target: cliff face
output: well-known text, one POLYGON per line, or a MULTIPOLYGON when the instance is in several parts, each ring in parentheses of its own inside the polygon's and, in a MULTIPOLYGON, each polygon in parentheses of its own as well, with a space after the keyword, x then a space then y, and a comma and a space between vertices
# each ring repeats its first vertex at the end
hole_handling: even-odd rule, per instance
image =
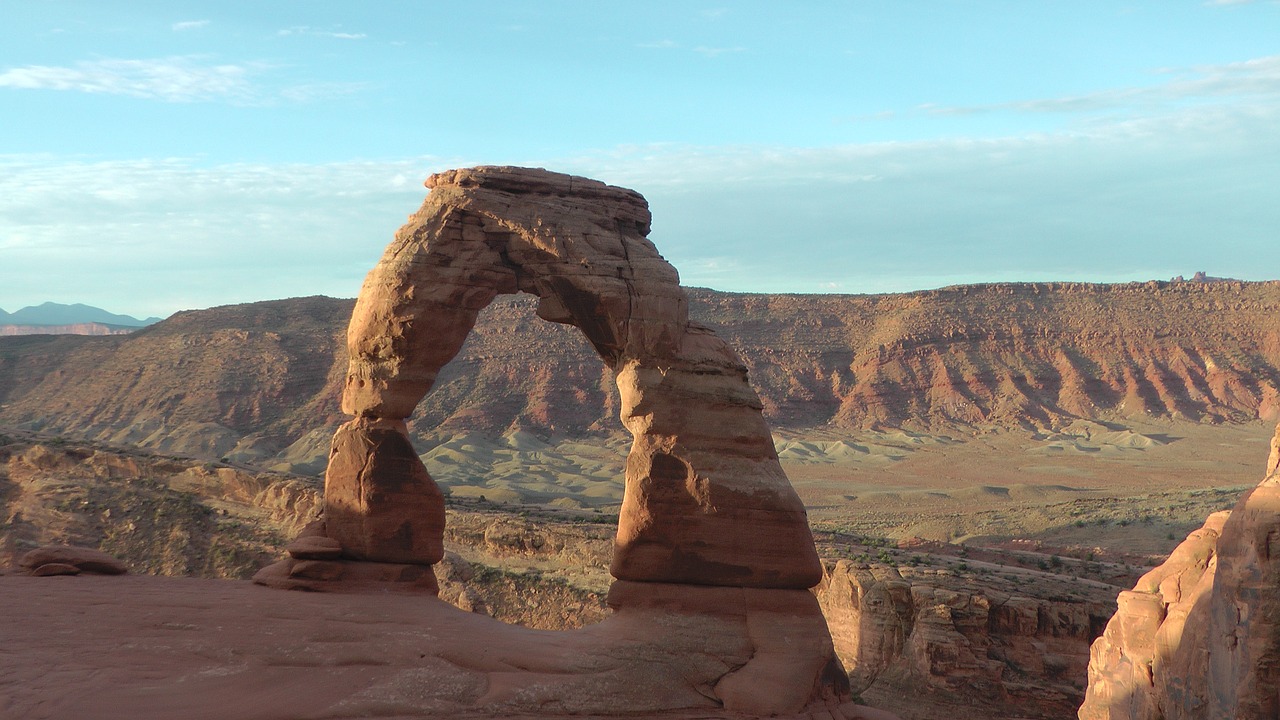
POLYGON ((1210 423, 1275 416, 1280 410, 1280 314, 1280 283, 1152 283, 1138 285, 1024 284, 971 286, 887 296, 748 296, 695 293, 703 321, 731 326, 775 424, 931 427, 955 425, 1049 425, 1071 417, 1162 416, 1210 423))
MULTIPOLYGON (((1045 427, 1065 424, 1076 418, 1164 417, 1211 423, 1273 418, 1280 414, 1280 283, 1222 282, 1119 285, 1029 284, 970 286, 884 296, 746 295, 690 290, 690 316, 715 329, 743 358, 773 428, 813 427, 934 429, 961 426, 1045 427)), ((327 435, 339 421, 340 349, 352 302, 327 298, 304 298, 186 312, 126 337, 0 338, 0 422, 93 439, 126 441, 160 449, 217 456, 235 451, 248 460, 272 457, 316 429, 327 435)), ((503 296, 483 311, 463 350, 441 373, 434 390, 418 408, 415 427, 441 435, 466 430, 497 434, 514 427, 570 436, 596 430, 616 431, 619 408, 612 377, 576 329, 539 320, 529 296, 503 296)))
MULTIPOLYGON (((849 673, 851 688, 864 697, 882 699, 888 708, 893 697, 913 697, 910 703, 897 703, 914 709, 925 701, 958 709, 978 706, 1022 717, 1062 717, 1080 704, 1081 684, 1089 657, 1089 644, 1114 608, 1106 602, 1067 598, 1067 592, 1037 596, 1033 587, 1019 593, 998 589, 995 583, 977 584, 948 571, 839 562, 828 562, 822 583, 814 589, 830 627, 838 656, 849 673)), ((1038 580, 1042 585, 1057 580, 1046 575, 1038 580)))
POLYGON ((1259 720, 1280 716, 1280 604, 1280 554, 1275 551, 1280 524, 1280 430, 1278 426, 1264 480, 1240 500, 1233 510, 1212 514, 1202 528, 1190 534, 1162 565, 1142 577, 1132 590, 1120 593, 1118 610, 1092 648, 1087 698, 1078 715, 1083 720, 1204 720, 1220 718, 1259 720))

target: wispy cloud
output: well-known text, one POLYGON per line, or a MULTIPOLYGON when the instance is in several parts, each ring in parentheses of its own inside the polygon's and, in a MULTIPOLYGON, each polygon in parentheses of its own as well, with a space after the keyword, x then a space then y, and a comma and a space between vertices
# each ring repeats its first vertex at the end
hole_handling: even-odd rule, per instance
POLYGON ((175 23, 171 26, 171 29, 178 32, 197 29, 204 27, 210 24, 210 20, 196 20, 192 21, 183 21, 175 23))
POLYGON ((80 62, 72 66, 32 65, 9 69, 0 74, 0 87, 19 89, 44 89, 120 95, 171 102, 189 102, 219 99, 248 100, 252 95, 249 77, 265 68, 259 64, 208 64, 195 57, 170 57, 144 60, 107 59, 80 62))
POLYGON ((636 46, 640 48, 651 49, 665 49, 678 47, 677 43, 668 39, 636 44, 636 46))
MULTIPOLYGON (((757 292, 890 292, 966 282, 1018 280, 1143 280, 1196 272, 1253 279, 1274 278, 1274 231, 1280 220, 1273 189, 1279 185, 1280 105, 1207 104, 1143 118, 1101 121, 1087 132, 816 147, 642 145, 579 156, 516 158, 513 162, 594 177, 643 192, 654 212, 653 240, 688 284, 757 292)), ((229 164, 209 167, 188 159, 92 163, 59 157, 0 157, 0 307, 17 307, 45 300, 90 303, 137 315, 164 314, 180 308, 320 293, 352 297, 394 230, 425 196, 421 181, 432 171, 474 163, 460 158, 310 165, 229 164)))
POLYGON ((1280 54, 1227 64, 1159 69, 1158 74, 1169 77, 1168 81, 1150 86, 1118 88, 1071 96, 1027 100, 980 106, 945 106, 923 105, 919 109, 931 114, 946 115, 959 115, 998 111, 1013 111, 1039 113, 1085 113, 1130 108, 1151 109, 1176 106, 1184 103, 1232 98, 1263 97, 1280 101, 1280 54))
POLYGON ((1276 277, 1276 269, 1259 265, 1275 242, 1270 229, 1280 225, 1280 208, 1271 197, 1280 177, 1273 159, 1280 150, 1280 107, 1204 105, 1169 114, 1100 122, 1087 129, 1000 138, 870 143, 815 148, 650 146, 618 149, 551 165, 642 191, 654 211, 654 240, 688 283, 739 291, 820 292, 833 281, 849 292, 892 292, 966 282, 1029 280, 1127 281, 1166 278, 1202 269, 1216 275, 1258 279, 1276 277), (719 273, 722 257, 739 258, 733 273, 719 273))
POLYGON ((355 33, 333 30, 327 30, 305 26, 293 26, 293 27, 282 29, 276 33, 280 36, 300 35, 349 40, 358 40, 367 38, 367 33, 355 33))
POLYGON ((370 88, 369 83, 320 81, 281 84, 275 74, 279 67, 263 62, 217 63, 200 56, 180 56, 156 59, 105 59, 81 62, 71 66, 48 66, 34 65, 8 69, 0 74, 0 88, 35 90, 54 90, 116 95, 173 103, 206 102, 220 101, 238 105, 263 105, 316 102, 345 97, 370 88))
POLYGON ((95 162, 45 156, 0 156, 0 275, 0 306, 29 304, 47 299, 105 304, 147 314, 167 314, 177 309, 260 299, 321 293, 354 297, 362 279, 405 216, 416 208, 428 191, 422 184, 428 173, 466 163, 427 158, 375 163, 357 162, 311 165, 229 164, 209 167, 188 159, 95 162), (144 295, 120 292, 137 282, 151 287, 144 295))

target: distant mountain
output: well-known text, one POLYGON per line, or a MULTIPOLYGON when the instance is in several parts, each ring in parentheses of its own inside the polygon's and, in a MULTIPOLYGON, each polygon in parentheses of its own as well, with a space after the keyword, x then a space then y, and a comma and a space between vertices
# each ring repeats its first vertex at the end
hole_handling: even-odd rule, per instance
POLYGON ((152 317, 142 320, 126 315, 115 314, 99 308, 77 303, 70 305, 46 302, 38 306, 27 306, 11 314, 0 309, 0 324, 32 326, 69 326, 93 323, 111 326, 144 327, 158 322, 162 318, 152 317))
MULTIPOLYGON (((893 295, 754 295, 689 289, 690 315, 714 329, 740 353, 774 429, 1059 427, 1079 419, 1106 420, 1136 417, 1211 423, 1247 422, 1280 415, 1280 282, 1151 283, 1119 285, 1044 283, 979 285, 893 295)), ((0 338, 0 423, 83 438, 130 443, 212 457, 311 453, 322 467, 333 428, 344 419, 338 400, 346 368, 345 331, 354 301, 312 297, 181 312, 141 333, 101 338, 62 336, 0 338)), ((484 310, 461 352, 443 371, 414 418, 415 432, 439 438, 463 431, 499 435, 515 427, 559 437, 618 430, 618 402, 612 376, 576 328, 543 322, 534 313, 534 297, 504 295, 484 310)))

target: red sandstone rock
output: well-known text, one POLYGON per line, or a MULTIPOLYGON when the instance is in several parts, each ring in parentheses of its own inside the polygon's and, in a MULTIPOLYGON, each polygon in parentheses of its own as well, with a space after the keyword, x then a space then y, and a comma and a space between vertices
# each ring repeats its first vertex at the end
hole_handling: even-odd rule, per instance
MULTIPOLYGON (((817 600, 807 591, 822 575, 803 506, 782 470, 757 396, 747 382, 746 368, 725 342, 687 318, 687 300, 676 273, 647 239, 649 210, 639 194, 582 178, 517 168, 476 168, 432 175, 432 193, 367 276, 348 328, 349 365, 341 407, 356 418, 335 433, 326 476, 324 522, 308 526, 286 559, 260 571, 253 581, 270 587, 312 590, 377 589, 439 591, 430 565, 443 559, 444 500, 408 441, 404 420, 431 389, 438 372, 458 352, 482 309, 498 295, 523 291, 539 296, 539 317, 579 327, 617 378, 623 423, 634 437, 611 570, 619 580, 609 593, 613 616, 576 634, 549 635, 518 652, 474 637, 468 667, 488 673, 480 679, 446 666, 446 686, 476 689, 463 703, 498 716, 528 710, 582 714, 717 708, 752 715, 786 715, 837 720, 850 693, 817 600), (304 559, 330 555, 339 547, 344 560, 304 559)), ((523 528, 488 528, 486 540, 527 550, 523 528)), ((443 684, 426 677, 404 683, 421 696, 423 687, 443 684)), ((448 663, 468 653, 453 647, 448 663)))
POLYGON ((25 569, 32 570, 44 565, 53 564, 63 564, 75 567, 81 571, 109 575, 119 575, 127 572, 127 565, 109 554, 94 549, 72 546, 46 546, 26 553, 19 561, 19 565, 25 569))
POLYGON ((417 564, 389 563, 342 560, 301 560, 287 558, 259 570, 252 579, 254 583, 276 589, 350 593, 369 592, 386 592, 431 595, 437 595, 439 587, 431 567, 417 564))
POLYGON ((843 559, 830 568, 815 591, 831 629, 835 648, 847 667, 852 691, 859 694, 868 688, 901 654, 911 633, 914 610, 910 583, 902 578, 895 569, 884 567, 858 568, 843 559))
POLYGON ((342 426, 335 435, 325 482, 324 528, 327 536, 338 543, 347 557, 379 562, 433 564, 443 557, 444 498, 410 444, 402 419, 373 419, 362 416, 342 426))
POLYGON ((1202 528, 1190 534, 1162 565, 1141 578, 1132 591, 1121 592, 1117 612, 1092 649, 1087 696, 1078 716, 1083 720, 1215 720, 1219 718, 1258 720, 1280 716, 1280 555, 1274 546, 1280 534, 1280 472, 1276 471, 1280 444, 1279 426, 1263 482, 1244 496, 1231 511, 1212 514, 1202 528))
POLYGON ((81 572, 80 568, 73 565, 62 563, 46 563, 36 567, 31 571, 31 575, 39 577, 77 575, 81 572))
POLYGON ((1075 679, 1084 676, 1095 625, 1111 614, 1104 604, 1015 596, 986 587, 952 583, 952 589, 930 582, 928 572, 900 574, 897 568, 840 561, 828 564, 823 580, 814 590, 831 630, 835 649, 849 676, 852 691, 882 703, 908 689, 977 705, 997 703, 1007 708, 1021 706, 1049 718, 1080 704, 1075 679))
POLYGON ((288 544, 286 550, 291 557, 301 560, 336 560, 342 556, 342 545, 337 541, 325 536, 300 536, 288 544))
POLYGON ((4 718, 259 720, 266 718, 536 718, 566 720, 615 716, 677 720, 732 720, 773 714, 783 720, 891 719, 848 702, 829 670, 830 647, 815 600, 805 592, 629 583, 612 595, 618 609, 601 623, 570 632, 535 631, 459 610, 433 598, 381 592, 361 594, 272 592, 244 582, 138 576, 111 578, 88 576, 61 583, 20 576, 0 577, 0 604, 22 620, 5 624, 0 676, 4 681, 4 718))
POLYGON ((401 230, 365 281, 348 329, 349 363, 342 408, 359 419, 338 434, 326 479, 326 531, 350 556, 388 561, 435 562, 440 558, 428 536, 436 530, 433 503, 408 509, 409 496, 432 484, 427 474, 399 449, 398 470, 373 478, 367 466, 382 456, 358 424, 395 422, 408 416, 432 386, 439 371, 460 349, 481 310, 498 295, 526 291, 539 297, 538 315, 547 320, 578 326, 615 374, 622 401, 622 422, 636 438, 627 463, 626 487, 611 570, 618 579, 746 587, 802 589, 816 584, 822 574, 803 507, 779 465, 759 399, 746 381, 746 368, 724 341, 687 319, 687 299, 675 272, 648 239, 650 212, 640 194, 583 178, 521 168, 481 167, 432 175, 428 200, 401 230), (403 475, 413 478, 413 492, 387 489, 403 475), (386 504, 365 499, 386 496, 386 504))

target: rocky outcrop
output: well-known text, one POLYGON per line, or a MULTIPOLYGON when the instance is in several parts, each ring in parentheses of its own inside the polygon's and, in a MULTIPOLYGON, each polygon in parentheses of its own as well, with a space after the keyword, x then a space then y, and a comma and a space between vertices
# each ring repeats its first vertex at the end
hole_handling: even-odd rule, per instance
POLYGON ((850 677, 852 691, 885 699, 906 692, 932 694, 956 706, 1019 707, 1019 716, 1056 717, 1075 708, 1081 699, 1077 679, 1083 677, 1089 658, 1089 644, 1112 610, 1104 604, 1016 595, 966 581, 946 571, 857 564, 842 560, 827 563, 824 579, 814 590, 831 629, 835 649, 850 677))
MULTIPOLYGON (((646 701, 587 700, 572 669, 555 670, 571 679, 548 684, 544 672, 504 672, 473 705, 490 708, 534 694, 539 708, 565 705, 571 712, 608 714, 704 707, 708 700, 727 711, 758 715, 796 714, 814 705, 836 714, 848 694, 817 599, 805 590, 819 581, 821 569, 804 507, 783 472, 758 398, 747 382, 746 368, 723 340, 687 317, 687 300, 676 273, 648 240, 649 210, 639 194, 582 178, 517 168, 482 167, 433 175, 428 200, 400 231, 365 281, 348 330, 349 361, 341 407, 356 418, 338 428, 326 470, 324 521, 313 524, 288 549, 290 558, 263 569, 254 580, 275 588, 343 591, 381 584, 383 589, 438 593, 430 567, 443 559, 444 499, 410 443, 405 421, 432 388, 442 368, 459 353, 481 310, 501 294, 526 292, 539 297, 538 317, 579 328, 616 379, 623 423, 633 436, 610 571, 617 580, 608 593, 613 614, 577 635, 621 658, 640 635, 665 638, 645 652, 663 672, 677 671, 673 651, 694 636, 706 662, 678 671, 697 692, 674 700, 666 691, 630 681, 627 696, 640 692, 646 701)), ((508 533, 488 529, 485 541, 513 546, 508 533)))
POLYGON ((127 566, 120 560, 106 553, 90 548, 61 545, 43 547, 31 551, 22 556, 18 563, 21 568, 36 576, 78 574, 83 572, 107 575, 119 575, 127 573, 127 566))
POLYGON ((482 308, 501 294, 526 292, 539 297, 538 317, 579 328, 616 378, 623 424, 635 437, 626 470, 626 486, 611 570, 621 580, 804 589, 818 582, 820 569, 803 507, 781 469, 759 400, 746 381, 746 368, 723 340, 687 317, 687 299, 675 272, 646 237, 650 221, 647 205, 639 194, 586 179, 522 169, 485 167, 433 175, 429 199, 399 232, 365 282, 348 331, 350 363, 344 386, 343 410, 358 417, 338 431, 326 476, 326 530, 353 559, 430 564, 438 561, 444 503, 409 445, 403 422, 432 388, 441 369, 460 351, 482 308))
POLYGON ((1222 718, 1258 720, 1280 716, 1280 554, 1275 551, 1280 532, 1280 430, 1278 426, 1263 482, 1244 496, 1232 510, 1211 515, 1203 527, 1190 534, 1161 566, 1142 577, 1132 590, 1121 593, 1117 612, 1092 648, 1087 696, 1078 716, 1083 720, 1204 720, 1222 718))
POLYGON ((144 573, 244 579, 279 551, 280 537, 293 535, 315 517, 321 500, 314 480, 159 456, 153 454, 19 434, 0 436, 0 566, 17 563, 27 551, 49 545, 91 546, 126 560, 131 570, 144 573))

